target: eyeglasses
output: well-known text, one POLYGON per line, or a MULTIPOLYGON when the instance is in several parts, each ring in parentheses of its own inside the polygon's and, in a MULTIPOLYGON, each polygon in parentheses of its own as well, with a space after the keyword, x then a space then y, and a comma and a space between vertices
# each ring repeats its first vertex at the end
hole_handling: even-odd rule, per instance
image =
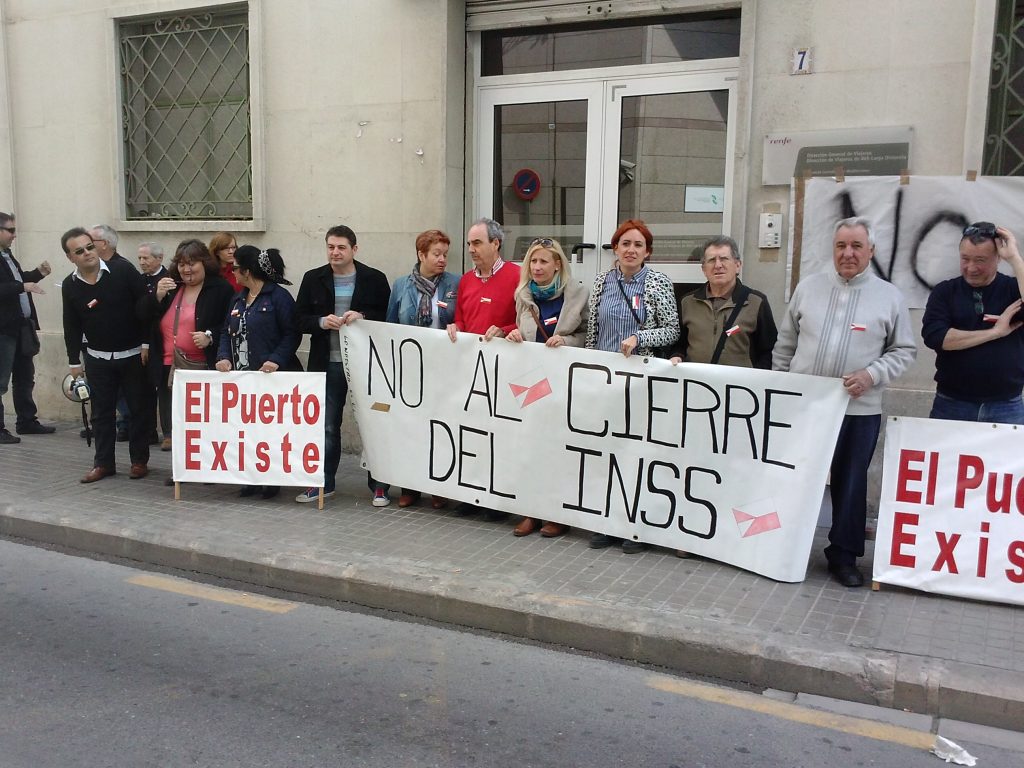
POLYGON ((89 244, 89 245, 75 249, 71 252, 76 256, 81 256, 88 252, 93 252, 96 248, 95 244, 89 244))
POLYGON ((980 291, 974 290, 972 293, 972 297, 974 301, 974 311, 980 316, 985 315, 982 295, 980 291))
POLYGON ((980 237, 992 239, 996 239, 997 235, 995 224, 988 222, 977 222, 964 228, 962 236, 966 238, 975 237, 980 237))
POLYGON ((530 243, 531 247, 535 245, 539 245, 546 248, 549 248, 553 246, 555 241, 550 238, 536 238, 530 243))
POLYGON ((16 234, 16 227, 0 227, 0 229, 4 230, 13 235, 16 234))
POLYGON ((704 259, 702 263, 705 265, 708 265, 720 263, 728 263, 733 260, 732 256, 724 256, 720 255, 712 258, 708 258, 704 259))

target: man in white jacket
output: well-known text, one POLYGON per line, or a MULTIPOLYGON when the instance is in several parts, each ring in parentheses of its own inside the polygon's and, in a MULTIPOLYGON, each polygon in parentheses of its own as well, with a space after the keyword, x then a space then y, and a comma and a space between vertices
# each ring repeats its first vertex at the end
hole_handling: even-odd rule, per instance
POLYGON ((867 472, 880 430, 882 392, 915 361, 917 349, 905 303, 897 288, 876 276, 869 267, 874 253, 874 238, 869 220, 849 217, 836 224, 833 241, 834 271, 813 274, 799 283, 783 319, 773 354, 774 370, 842 378, 850 399, 832 458, 830 487, 833 521, 825 553, 832 578, 847 587, 861 587, 865 580, 855 561, 864 554, 867 497, 867 472))

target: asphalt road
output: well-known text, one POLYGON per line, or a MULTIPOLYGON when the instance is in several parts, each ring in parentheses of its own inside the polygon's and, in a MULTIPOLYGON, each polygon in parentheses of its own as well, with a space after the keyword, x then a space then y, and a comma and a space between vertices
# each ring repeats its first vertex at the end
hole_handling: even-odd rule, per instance
MULTIPOLYGON (((612 661, 348 609, 272 598, 0 540, 0 768, 235 766, 381 766, 660 766, 669 767, 884 766, 935 768, 943 763, 926 752, 930 734, 821 712, 612 661)), ((983 766, 1024 766, 1024 754, 965 743, 983 766)))

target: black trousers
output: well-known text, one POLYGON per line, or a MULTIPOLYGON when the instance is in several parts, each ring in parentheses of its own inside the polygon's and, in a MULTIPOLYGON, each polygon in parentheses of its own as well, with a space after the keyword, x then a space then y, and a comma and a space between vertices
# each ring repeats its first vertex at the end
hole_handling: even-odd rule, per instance
POLYGON ((152 402, 146 391, 150 384, 139 355, 113 360, 106 360, 93 357, 87 352, 83 355, 86 375, 91 389, 91 418, 95 439, 94 466, 115 469, 115 443, 116 439, 115 412, 119 392, 123 393, 131 412, 136 417, 131 420, 129 430, 129 453, 132 464, 147 464, 150 458, 149 436, 153 428, 153 409, 146 406, 152 402))

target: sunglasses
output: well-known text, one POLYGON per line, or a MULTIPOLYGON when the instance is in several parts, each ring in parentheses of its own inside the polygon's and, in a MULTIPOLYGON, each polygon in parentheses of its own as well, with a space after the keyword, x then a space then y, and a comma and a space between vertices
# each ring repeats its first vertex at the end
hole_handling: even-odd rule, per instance
POLYGON ((550 238, 536 238, 530 243, 531 247, 535 245, 539 245, 546 248, 549 248, 553 246, 555 241, 550 238))
POLYGON ((963 228, 962 237, 975 237, 975 236, 993 239, 997 238, 996 225, 989 222, 978 222, 963 228))
POLYGON ((974 309, 977 315, 981 316, 985 315, 982 295, 980 291, 975 290, 971 292, 974 303, 974 309))
POLYGON ((96 248, 95 244, 91 244, 86 246, 75 249, 71 252, 76 256, 81 256, 88 252, 93 252, 96 248))
POLYGON ((0 230, 4 230, 13 235, 16 234, 16 227, 0 227, 0 230))

